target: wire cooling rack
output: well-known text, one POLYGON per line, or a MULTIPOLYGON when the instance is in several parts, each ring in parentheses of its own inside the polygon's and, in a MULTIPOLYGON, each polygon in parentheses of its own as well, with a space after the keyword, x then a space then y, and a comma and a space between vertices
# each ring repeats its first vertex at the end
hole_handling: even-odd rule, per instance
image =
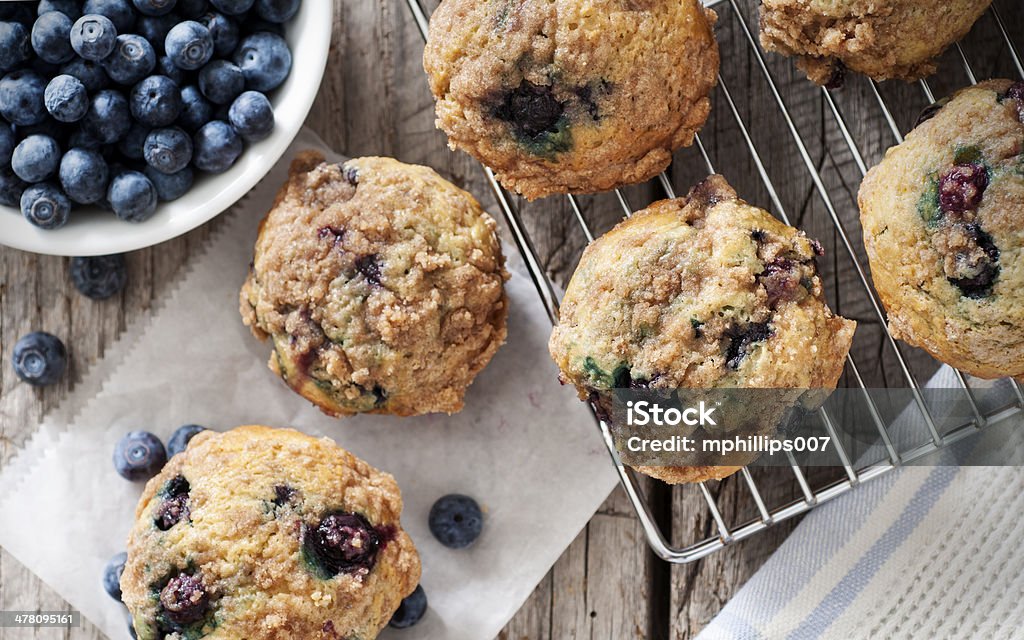
MULTIPOLYGON (((846 360, 846 379, 851 387, 859 389, 868 415, 885 453, 882 461, 859 465, 838 436, 836 418, 823 409, 819 413, 822 425, 835 442, 836 467, 842 469, 841 477, 817 485, 808 480, 808 475, 791 455, 789 471, 800 489, 796 498, 769 508, 764 491, 747 467, 739 472, 746 490, 757 509, 755 517, 734 524, 728 521, 706 482, 697 485, 717 529, 710 536, 675 547, 658 523, 640 485, 637 475, 620 461, 608 426, 595 417, 622 485, 638 516, 654 554, 672 563, 690 563, 809 510, 899 466, 917 460, 989 426, 1021 413, 1024 406, 1024 391, 1011 379, 1012 402, 986 409, 965 374, 955 370, 956 382, 972 418, 949 428, 941 428, 900 345, 887 330, 885 314, 872 287, 857 248, 838 210, 836 188, 829 189, 805 142, 782 91, 737 0, 703 1, 719 13, 718 30, 733 20, 739 39, 748 45, 755 70, 762 78, 807 174, 833 228, 838 243, 847 254, 859 295, 866 296, 868 311, 881 324, 883 348, 890 351, 901 377, 894 385, 907 389, 919 419, 915 421, 927 432, 915 444, 899 446, 908 439, 892 437, 892 420, 885 418, 864 380, 862 369, 851 355, 846 360)), ((489 167, 483 170, 551 321, 557 323, 559 302, 556 289, 542 265, 513 197, 501 187, 489 167)), ((715 100, 723 99, 777 216, 787 224, 792 223, 760 152, 724 78, 720 75, 715 100)), ((833 91, 821 88, 823 102, 861 178, 869 170, 860 147, 843 115, 833 91)), ((1002 42, 990 43, 1005 48, 1005 54, 1023 79, 1024 65, 1002 17, 994 4, 988 11, 1002 42)), ((868 80, 871 93, 894 145, 904 140, 896 118, 878 83, 868 80)), ((578 224, 588 243, 595 238, 576 196, 567 195, 568 201, 578 224)), ((420 0, 406 0, 422 36, 426 38, 429 14, 420 0)), ((956 45, 953 54, 970 84, 977 84, 978 78, 961 43, 956 45)), ((717 172, 700 134, 694 144, 708 173, 717 172)), ((664 171, 655 181, 667 197, 676 197, 676 189, 664 171)), ((613 192, 626 218, 634 212, 621 189, 613 192)), ((918 82, 927 104, 935 103, 934 92, 927 79, 918 82)))

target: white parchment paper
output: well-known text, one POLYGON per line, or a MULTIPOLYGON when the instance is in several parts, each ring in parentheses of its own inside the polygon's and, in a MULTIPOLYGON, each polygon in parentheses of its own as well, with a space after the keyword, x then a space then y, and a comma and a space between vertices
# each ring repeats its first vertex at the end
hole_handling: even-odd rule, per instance
POLYGON ((0 544, 112 638, 128 638, 125 610, 102 591, 100 577, 108 558, 123 549, 141 486, 124 481, 112 469, 113 444, 128 430, 145 428, 166 439, 178 425, 193 422, 221 430, 248 423, 295 427, 309 433, 328 436, 372 464, 395 475, 402 489, 405 505, 402 521, 420 551, 430 608, 420 625, 404 630, 385 629, 382 638, 491 640, 511 617, 614 486, 616 478, 592 418, 570 389, 560 387, 545 347, 551 326, 515 251, 507 251, 512 278, 507 285, 511 303, 508 340, 469 390, 465 409, 455 416, 329 418, 286 388, 266 367, 270 346, 258 342, 240 322, 237 292, 247 272, 258 223, 286 175, 287 163, 297 149, 326 147, 311 133, 304 130, 280 164, 233 211, 150 321, 130 330, 0 474, 0 544), (486 511, 483 536, 469 550, 448 550, 433 540, 427 526, 428 509, 437 498, 452 491, 473 495, 486 511))

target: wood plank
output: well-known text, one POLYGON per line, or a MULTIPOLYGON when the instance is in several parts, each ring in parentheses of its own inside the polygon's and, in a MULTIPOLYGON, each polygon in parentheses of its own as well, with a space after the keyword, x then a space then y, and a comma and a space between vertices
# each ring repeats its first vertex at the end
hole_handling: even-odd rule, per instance
MULTIPOLYGON (((499 635, 500 640, 540 640, 564 638, 646 638, 661 637, 660 622, 653 614, 652 603, 656 602, 653 575, 666 567, 650 553, 643 531, 624 492, 619 487, 608 499, 558 561, 522 608, 499 635)), ((653 482, 644 482, 645 489, 653 488, 653 482)))
MULTIPOLYGON (((693 565, 669 568, 649 554, 641 529, 621 491, 615 492, 554 566, 525 605, 501 634, 501 638, 652 637, 689 638, 696 634, 785 537, 795 523, 787 523, 693 565)), ((0 249, 0 462, 5 461, 29 438, 42 415, 57 404, 132 321, 159 304, 183 266, 216 226, 216 221, 178 239, 128 256, 131 278, 126 291, 108 302, 92 302, 75 293, 66 276, 67 260, 0 249), (57 331, 71 348, 70 376, 54 388, 36 390, 19 383, 10 372, 10 347, 25 332, 43 328, 57 331)), ((308 122, 329 144, 349 155, 383 154, 430 166, 477 197, 496 215, 495 200, 477 163, 466 155, 448 151, 443 134, 434 128, 432 104, 420 63, 423 42, 402 1, 333 0, 336 10, 328 72, 308 122)), ((855 353, 869 382, 882 384, 901 380, 892 349, 879 349, 881 329, 864 297, 846 295, 858 287, 850 264, 781 122, 735 22, 725 9, 719 24, 727 82, 793 220, 826 243, 830 256, 822 261, 835 309, 861 322, 855 353)), ((860 177, 818 92, 804 82, 788 61, 768 56, 810 152, 831 193, 847 195, 836 203, 858 249, 856 213, 849 205, 860 177)), ((528 203, 516 200, 544 265, 555 282, 567 281, 586 242, 564 197, 528 203)), ((748 200, 767 207, 768 198, 720 92, 715 97, 714 114, 702 134, 715 164, 748 200)), ((891 142, 867 86, 855 80, 835 95, 868 163, 877 161, 891 142)), ((676 542, 692 541, 711 532, 707 508, 692 487, 670 491, 647 483, 656 512, 663 513, 676 542)), ((0 608, 67 608, 66 604, 7 553, 0 551, 0 608)), ((990 19, 982 19, 965 48, 980 77, 1013 75, 1009 59, 990 44, 1001 38, 990 19)), ((596 234, 604 232, 622 216, 616 199, 607 194, 580 198, 584 216, 596 234)), ((882 88, 904 130, 911 125, 922 102, 920 88, 889 83, 882 88)), ((728 517, 748 517, 753 506, 740 478, 714 484, 715 495, 728 517)), ((672 176, 680 194, 707 173, 693 149, 679 152, 672 176)), ((775 469, 756 472, 769 502, 796 494, 793 478, 775 469)), ((952 59, 949 72, 932 79, 937 96, 965 83, 952 59)), ((1024 14, 1010 0, 996 0, 1013 33, 1022 33, 1024 14)), ((635 209, 658 195, 658 187, 649 185, 625 190, 635 209)), ((11 640, 58 637, 53 631, 2 630, 0 637, 11 640)), ((904 350, 916 373, 925 377, 935 364, 915 350, 904 350)), ((59 637, 96 639, 103 636, 88 624, 59 637)), ((752 17, 755 1, 742 0, 744 14, 752 17)))

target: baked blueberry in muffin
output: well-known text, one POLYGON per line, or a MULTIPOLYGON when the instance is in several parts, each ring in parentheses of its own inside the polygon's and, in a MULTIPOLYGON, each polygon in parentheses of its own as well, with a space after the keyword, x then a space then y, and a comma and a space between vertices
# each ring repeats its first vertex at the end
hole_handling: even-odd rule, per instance
POLYGON ((212 638, 262 640, 374 638, 418 583, 421 568, 416 550, 400 524, 402 500, 394 478, 371 467, 326 439, 316 439, 292 430, 246 425, 221 434, 207 430, 195 436, 186 450, 172 457, 162 472, 148 483, 136 510, 136 521, 128 541, 128 558, 120 580, 122 595, 140 640, 212 638))
POLYGON ((695 132, 703 125, 710 108, 708 96, 715 83, 719 65, 718 49, 711 29, 717 16, 694 0, 596 0, 495 0, 445 0, 433 14, 423 61, 436 102, 437 125, 448 134, 450 146, 466 151, 493 169, 501 183, 531 199, 555 193, 601 191, 651 178, 668 165, 673 150, 692 144, 695 132))
MULTIPOLYGON (((698 389, 745 388, 792 390, 791 402, 812 409, 810 398, 836 386, 852 341, 855 324, 830 312, 814 260, 823 252, 819 243, 741 200, 721 176, 712 176, 683 198, 659 201, 630 217, 587 247, 567 288, 549 346, 563 382, 575 385, 581 398, 590 401, 600 414, 607 414, 613 388, 698 389)), ((738 468, 726 466, 648 466, 638 470, 673 484, 727 476, 738 468)))
POLYGON ((912 131, 903 143, 890 149, 883 160, 866 175, 859 192, 862 226, 874 284, 887 310, 890 329, 895 337, 925 349, 941 361, 983 378, 1024 375, 1024 270, 1022 224, 1024 217, 1024 83, 994 80, 963 90, 912 131))
POLYGON ((261 226, 251 270, 241 292, 241 316, 257 337, 270 339, 274 348, 269 365, 290 387, 333 416, 365 412, 404 415, 460 411, 465 390, 506 338, 507 302, 503 285, 507 276, 494 222, 473 198, 426 167, 407 165, 385 158, 359 158, 340 165, 325 163, 320 155, 302 153, 292 165, 290 177, 261 226))
POLYGON ((936 60, 945 49, 965 36, 992 0, 947 0, 939 2, 932 0, 762 0, 760 41, 765 49, 796 57, 798 65, 812 81, 824 85, 841 85, 846 67, 877 80, 898 79, 913 81, 932 74, 936 68, 936 60))

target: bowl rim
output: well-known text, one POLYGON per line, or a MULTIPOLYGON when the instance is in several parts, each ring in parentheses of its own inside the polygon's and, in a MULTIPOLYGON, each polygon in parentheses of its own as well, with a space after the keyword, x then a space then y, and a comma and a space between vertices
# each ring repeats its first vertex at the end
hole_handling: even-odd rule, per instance
POLYGON ((293 66, 288 78, 271 96, 275 114, 275 129, 269 137, 254 144, 248 144, 234 166, 226 172, 215 175, 197 175, 196 184, 180 199, 170 202, 161 202, 154 217, 140 223, 126 222, 97 207, 82 207, 73 212, 68 224, 56 230, 40 229, 28 222, 17 208, 0 205, 0 244, 16 249, 40 254, 63 256, 89 256, 122 253, 149 247, 180 236, 211 220, 237 203, 264 177, 281 158, 300 130, 319 92, 330 49, 333 27, 333 3, 320 0, 304 0, 298 13, 285 26, 285 38, 292 52, 293 66))

